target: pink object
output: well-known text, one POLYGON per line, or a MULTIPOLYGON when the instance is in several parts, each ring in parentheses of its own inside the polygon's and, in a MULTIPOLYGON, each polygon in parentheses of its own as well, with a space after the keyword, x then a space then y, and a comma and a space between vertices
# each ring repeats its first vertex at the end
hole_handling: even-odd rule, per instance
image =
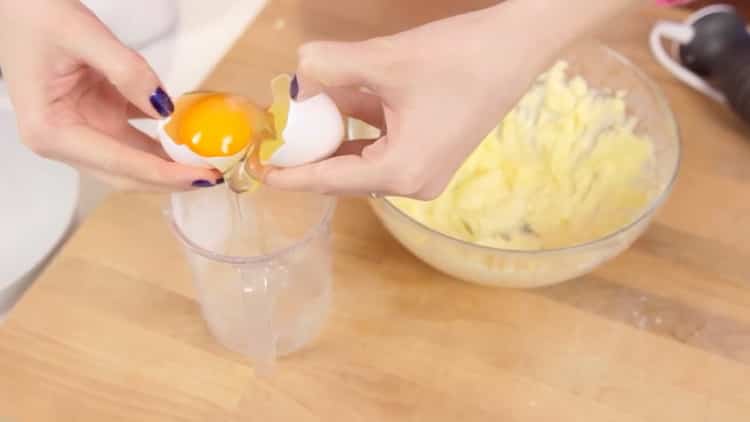
POLYGON ((656 0, 657 4, 667 6, 673 6, 686 4, 691 2, 694 0, 656 0))

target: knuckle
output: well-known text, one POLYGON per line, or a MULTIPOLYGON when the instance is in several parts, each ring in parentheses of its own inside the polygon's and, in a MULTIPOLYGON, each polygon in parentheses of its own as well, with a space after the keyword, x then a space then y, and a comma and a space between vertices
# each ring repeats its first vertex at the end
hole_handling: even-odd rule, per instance
POLYGON ((168 162, 157 162, 153 165, 149 166, 148 171, 147 180, 153 183, 168 184, 172 183, 172 176, 174 173, 174 168, 175 164, 168 162))
POLYGON ((330 173, 325 166, 317 165, 312 168, 311 181, 312 181, 311 185, 312 189, 311 190, 317 193, 325 195, 335 193, 335 188, 330 181, 330 173))
MULTIPOLYGON (((182 178, 178 176, 178 173, 180 165, 172 162, 156 162, 138 169, 136 174, 132 168, 125 168, 126 163, 122 163, 121 167, 123 176, 133 179, 140 183, 137 186, 139 190, 143 190, 143 186, 149 186, 149 190, 156 190, 157 186, 161 189, 180 190, 185 190, 189 189, 189 183, 184 182, 182 178)), ((200 174, 192 178, 196 180, 203 179, 207 180, 211 178, 201 175, 200 174)))
POLYGON ((388 62, 394 57, 393 53, 395 45, 394 40, 390 37, 382 36, 368 39, 361 42, 361 47, 368 52, 374 57, 380 59, 384 62, 388 62))
POLYGON ((129 49, 123 49, 114 67, 110 76, 110 82, 116 86, 122 86, 131 84, 135 82, 143 80, 151 75, 150 67, 144 58, 137 53, 129 49))
POLYGON ((314 59, 310 56, 301 56, 299 60, 298 67, 298 74, 303 75, 308 75, 313 73, 314 69, 314 59))
POLYGON ((44 35, 53 37, 69 48, 77 47, 82 38, 100 30, 96 25, 96 20, 88 9, 81 4, 73 4, 73 8, 68 8, 64 13, 64 18, 69 22, 75 22, 75 25, 60 25, 60 16, 53 13, 39 13, 40 19, 37 29, 44 35))
POLYGON ((35 119, 28 120, 19 120, 19 132, 24 143, 31 151, 40 156, 46 158, 52 158, 55 154, 56 143, 51 140, 46 129, 46 125, 42 122, 35 119))
MULTIPOLYGON (((84 4, 77 2, 75 9, 69 11, 70 15, 68 16, 71 20, 71 22, 75 22, 75 30, 71 31, 75 36, 96 34, 100 34, 107 30, 102 21, 89 9, 84 4)), ((55 26, 60 26, 59 24, 55 26)))
POLYGON ((389 173, 387 186, 389 191, 400 196, 413 197, 418 194, 423 188, 425 184, 424 179, 425 181, 424 171, 418 166, 413 165, 408 168, 398 168, 387 172, 388 175, 389 173))
POLYGON ((41 138, 35 137, 31 137, 29 138, 25 138, 25 145, 33 152, 37 155, 46 158, 54 158, 54 149, 52 143, 46 141, 41 138))
POLYGON ((298 48, 298 55, 301 61, 304 59, 308 59, 313 56, 316 49, 320 43, 314 42, 310 42, 302 45, 298 48))
POLYGON ((101 180, 112 188, 118 191, 135 191, 137 188, 137 183, 129 179, 121 178, 112 178, 110 177, 96 176, 101 180))
POLYGON ((437 186, 426 186, 413 195, 413 198, 424 201, 430 201, 435 199, 440 196, 444 189, 437 186))
POLYGON ((410 64, 407 56, 406 58, 393 53, 399 49, 395 49, 394 42, 390 37, 377 37, 362 42, 363 50, 369 52, 368 54, 371 59, 368 67, 373 76, 377 76, 382 81, 391 81, 398 75, 402 74, 404 70, 409 69, 410 64))
POLYGON ((99 158, 99 167, 114 175, 121 176, 126 176, 126 164, 125 160, 123 156, 119 154, 105 154, 99 158))
POLYGON ((427 201, 436 199, 444 193, 453 179, 454 171, 450 171, 446 172, 442 171, 435 174, 430 175, 428 181, 417 194, 418 199, 427 201))
POLYGON ((304 74, 313 70, 316 58, 320 55, 319 53, 323 47, 323 43, 317 42, 310 42, 299 47, 298 52, 298 71, 303 74, 304 74))

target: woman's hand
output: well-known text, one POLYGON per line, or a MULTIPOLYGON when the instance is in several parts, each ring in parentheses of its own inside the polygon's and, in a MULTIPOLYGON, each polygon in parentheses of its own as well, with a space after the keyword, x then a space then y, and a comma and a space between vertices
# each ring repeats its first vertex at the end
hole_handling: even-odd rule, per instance
POLYGON ((140 55, 121 44, 111 32, 78 0, 0 0, 0 63, 18 119, 19 127, 23 140, 33 151, 45 157, 67 162, 93 174, 121 188, 136 189, 179 190, 215 184, 221 176, 215 171, 176 164, 167 158, 158 142, 134 128, 128 122, 129 118, 158 118, 168 116, 173 108, 170 98, 160 87, 160 81, 148 64, 140 55))
POLYGON ((440 194, 464 160, 525 92, 537 77, 554 59, 558 51, 594 24, 637 0, 589 1, 510 0, 495 7, 439 21, 396 35, 355 43, 317 42, 301 47, 297 77, 298 99, 303 100, 324 90, 333 97, 344 113, 382 129, 386 133, 381 139, 346 142, 335 157, 311 165, 270 171, 265 180, 270 185, 285 189, 308 190, 331 194, 384 194, 430 199, 440 194))

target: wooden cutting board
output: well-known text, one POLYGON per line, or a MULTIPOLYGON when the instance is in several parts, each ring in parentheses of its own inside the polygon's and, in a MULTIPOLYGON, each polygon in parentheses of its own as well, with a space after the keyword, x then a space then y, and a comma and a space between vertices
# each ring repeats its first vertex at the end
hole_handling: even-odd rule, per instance
MULTIPOLYGON (((335 221, 335 295, 332 316, 322 337, 312 348, 282 360, 274 379, 260 381, 242 358, 216 345, 201 319, 183 256, 160 214, 162 197, 128 194, 113 195, 85 222, 0 329, 0 421, 24 421, 613 421, 746 422, 750 417, 750 154, 749 130, 728 112, 677 83, 654 63, 646 49, 647 31, 657 16, 682 17, 674 12, 647 10, 616 21, 607 41, 639 64, 664 87, 680 121, 684 142, 684 165, 676 190, 650 230, 631 250, 588 277, 554 287, 530 291, 483 288, 459 282, 433 271, 405 251, 383 230, 363 200, 343 200, 335 221)), ((375 0, 351 1, 274 0, 206 81, 204 88, 236 91, 264 101, 270 76, 295 69, 295 46, 311 38, 357 39, 390 32, 471 7, 481 6, 483 2, 375 0)))

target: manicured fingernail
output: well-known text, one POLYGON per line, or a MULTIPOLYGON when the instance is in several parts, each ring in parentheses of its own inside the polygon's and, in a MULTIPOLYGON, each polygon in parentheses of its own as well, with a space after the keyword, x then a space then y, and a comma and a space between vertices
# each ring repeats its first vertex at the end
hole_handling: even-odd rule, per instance
POLYGON ((293 100, 297 100, 297 98, 299 94, 299 84, 298 79, 296 75, 294 75, 290 85, 290 96, 293 100))
POLYGON ((207 180, 204 180, 200 179, 202 180, 197 180, 192 183, 192 186, 195 187, 200 187, 202 188, 215 186, 213 185, 215 184, 207 180))
POLYGON ((223 184, 225 181, 226 180, 222 177, 218 179, 215 184, 218 185, 223 184))
POLYGON ((150 97, 150 102, 156 111, 163 117, 169 117, 174 111, 174 105, 171 99, 167 93, 159 86, 150 97))

